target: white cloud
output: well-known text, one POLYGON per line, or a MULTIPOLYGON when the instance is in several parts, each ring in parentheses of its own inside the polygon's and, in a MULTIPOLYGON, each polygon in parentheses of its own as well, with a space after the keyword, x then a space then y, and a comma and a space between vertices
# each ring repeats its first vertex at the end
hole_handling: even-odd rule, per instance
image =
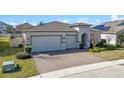
POLYGON ((83 22, 84 23, 88 23, 89 21, 88 22, 88 17, 85 17, 77 19, 77 23, 83 22))
POLYGON ((27 23, 27 20, 25 20, 21 23, 27 23))
POLYGON ((19 23, 19 22, 10 21, 12 22, 8 23, 14 27, 17 25, 24 23, 28 22, 26 21, 28 20, 24 20, 24 21, 19 23))
POLYGON ((96 24, 101 24, 102 23, 98 18, 96 21, 96 24))
POLYGON ((15 27, 15 26, 19 24, 20 23, 14 22, 11 21, 9 24, 15 27))
POLYGON ((111 18, 112 21, 116 20, 120 20, 124 19, 123 17, 119 17, 118 15, 112 15, 111 18))
POLYGON ((59 21, 65 23, 69 23, 69 19, 58 19, 53 21, 59 21))
POLYGON ((112 15, 111 18, 111 20, 118 20, 118 16, 116 15, 112 15))
POLYGON ((37 26, 39 24, 35 23, 30 23, 34 26, 37 26))
POLYGON ((57 21, 65 23, 69 23, 69 19, 54 19, 47 22, 57 21))
POLYGON ((63 19, 65 20, 60 20, 65 23, 69 23, 69 20, 67 19, 63 19))

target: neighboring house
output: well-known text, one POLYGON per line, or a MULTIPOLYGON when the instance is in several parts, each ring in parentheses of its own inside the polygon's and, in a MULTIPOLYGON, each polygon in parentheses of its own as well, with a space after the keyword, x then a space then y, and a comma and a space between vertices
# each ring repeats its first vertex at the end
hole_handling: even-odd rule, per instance
POLYGON ((7 27, 12 26, 0 21, 0 34, 6 34, 7 32, 6 31, 7 27))
POLYGON ((22 31, 23 33, 22 35, 25 41, 25 45, 31 44, 32 46, 32 52, 37 52, 54 51, 70 49, 79 48, 79 44, 83 42, 84 48, 89 48, 90 46, 90 27, 91 25, 83 23, 71 24, 72 25, 64 23, 55 21, 54 22, 50 22, 43 25, 38 26, 30 28, 31 29, 27 29, 22 31))
POLYGON ((100 30, 94 29, 92 28, 90 32, 91 42, 92 43, 93 42, 97 44, 101 41, 101 37, 102 31, 100 30))
POLYGON ((16 34, 21 34, 23 30, 28 29, 33 27, 31 24, 27 23, 22 23, 24 24, 17 25, 15 29, 16 34))
POLYGON ((106 43, 113 44, 117 44, 117 35, 119 34, 123 34, 124 32, 124 26, 115 26, 111 27, 108 31, 104 32, 104 30, 101 35, 101 39, 104 39, 108 42, 106 43))
POLYGON ((32 25, 28 23, 24 23, 24 24, 17 25, 15 29, 15 33, 11 34, 11 38, 12 37, 9 42, 9 46, 12 47, 19 47, 19 46, 24 44, 24 38, 22 36, 22 31, 26 29, 28 29, 34 27, 32 25))
POLYGON ((115 21, 105 22, 95 26, 92 28, 95 29, 104 31, 108 31, 111 27, 118 26, 124 26, 124 20, 117 20, 115 21))
POLYGON ((101 39, 105 39, 107 42, 108 43, 113 44, 117 44, 117 38, 118 34, 123 34, 124 24, 124 20, 117 20, 115 21, 105 22, 101 24, 94 26, 93 29, 101 30, 102 34, 101 35, 101 39))

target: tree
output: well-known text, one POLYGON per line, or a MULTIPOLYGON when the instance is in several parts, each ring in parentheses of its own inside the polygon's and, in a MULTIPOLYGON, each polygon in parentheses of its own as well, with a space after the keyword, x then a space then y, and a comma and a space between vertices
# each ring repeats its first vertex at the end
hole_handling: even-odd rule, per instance
POLYGON ((122 44, 124 41, 124 34, 118 34, 117 37, 117 43, 122 44))
POLYGON ((5 31, 8 33, 14 33, 15 31, 13 27, 14 26, 7 26, 5 31))
POLYGON ((95 47, 96 47, 97 42, 98 44, 97 36, 97 32, 96 31, 92 31, 91 34, 91 42, 94 48, 95 47))
POLYGON ((42 22, 41 21, 38 25, 38 26, 43 25, 45 24, 42 22))
POLYGON ((106 34, 105 37, 108 44, 110 44, 110 41, 114 38, 114 34, 106 34))

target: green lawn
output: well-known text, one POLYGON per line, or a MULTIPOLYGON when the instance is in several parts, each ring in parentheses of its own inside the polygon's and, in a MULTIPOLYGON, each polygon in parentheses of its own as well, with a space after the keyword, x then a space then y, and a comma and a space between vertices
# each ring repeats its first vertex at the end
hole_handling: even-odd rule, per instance
POLYGON ((97 53, 91 53, 103 59, 108 61, 109 60, 115 60, 120 59, 124 59, 124 48, 120 48, 120 49, 108 51, 104 51, 97 53))
POLYGON ((16 53, 20 51, 24 51, 23 50, 22 48, 10 48, 9 45, 9 38, 7 37, 0 37, 0 78, 16 78, 27 77, 35 75, 39 74, 38 73, 38 72, 35 65, 34 61, 31 57, 31 59, 21 60, 16 59, 16 53), (13 60, 17 63, 15 64, 19 64, 22 68, 22 70, 18 72, 8 73, 2 73, 2 62, 5 61, 10 61, 8 60, 13 60))

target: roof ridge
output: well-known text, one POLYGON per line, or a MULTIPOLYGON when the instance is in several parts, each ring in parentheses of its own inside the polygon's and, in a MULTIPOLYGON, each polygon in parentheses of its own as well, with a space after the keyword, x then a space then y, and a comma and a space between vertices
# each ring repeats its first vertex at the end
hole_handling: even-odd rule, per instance
MULTIPOLYGON (((49 24, 52 24, 53 23, 53 26, 56 26, 58 23, 60 26, 57 26, 57 29, 59 28, 59 29, 62 29, 63 26, 66 28, 63 28, 63 29, 68 29, 72 31, 75 31, 75 29, 69 26, 69 24, 63 22, 59 22, 59 21, 52 21, 52 22, 45 23, 44 25, 38 25, 38 26, 35 26, 31 28, 22 31, 32 31, 32 30, 41 29, 42 28, 42 31, 43 29, 47 29, 46 32, 49 29, 51 32, 52 30, 51 30, 48 28, 46 26, 48 25, 48 27, 51 27, 49 24), (54 24, 54 23, 56 23, 54 24), (63 24, 63 25, 62 24, 63 24)), ((65 31, 65 30, 62 30, 62 31, 65 31)), ((53 29, 53 28, 50 28, 53 29)), ((55 28, 54 29, 55 29, 55 28)), ((45 31, 45 30, 44 31, 45 31)))
POLYGON ((1 21, 0 20, 1 23, 11 26, 11 25, 5 22, 1 21))
POLYGON ((15 26, 18 26, 26 24, 33 26, 33 25, 27 22, 26 23, 22 23, 15 26))

